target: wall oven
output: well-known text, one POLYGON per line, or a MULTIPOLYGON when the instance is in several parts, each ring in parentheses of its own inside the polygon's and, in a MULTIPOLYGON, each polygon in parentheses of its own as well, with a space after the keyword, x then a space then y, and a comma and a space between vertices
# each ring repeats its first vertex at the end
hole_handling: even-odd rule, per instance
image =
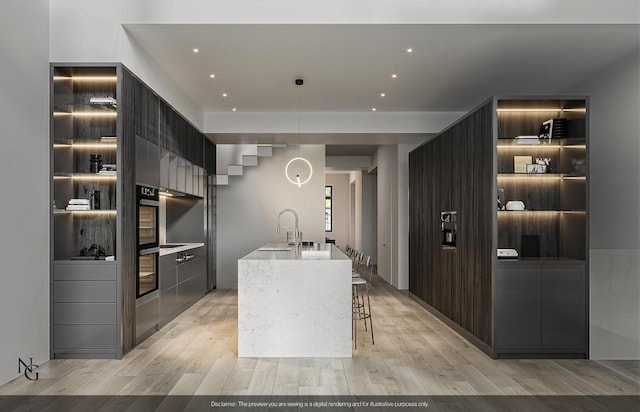
POLYGON ((158 270, 159 246, 159 196, 158 189, 150 186, 136 185, 137 201, 137 211, 136 215, 137 221, 137 258, 136 297, 138 298, 148 294, 158 289, 158 270))

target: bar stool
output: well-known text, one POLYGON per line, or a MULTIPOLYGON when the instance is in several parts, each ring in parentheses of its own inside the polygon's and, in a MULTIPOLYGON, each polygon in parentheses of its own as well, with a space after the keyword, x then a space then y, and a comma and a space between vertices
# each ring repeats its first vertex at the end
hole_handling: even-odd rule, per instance
POLYGON ((366 320, 369 319, 369 321, 372 339, 372 344, 375 344, 374 339, 370 302, 369 287, 368 281, 359 277, 360 276, 354 277, 352 274, 352 322, 354 341, 354 348, 357 348, 357 321, 362 320, 364 321, 365 331, 367 330, 366 320), (365 303, 365 291, 366 293, 366 306, 365 303))

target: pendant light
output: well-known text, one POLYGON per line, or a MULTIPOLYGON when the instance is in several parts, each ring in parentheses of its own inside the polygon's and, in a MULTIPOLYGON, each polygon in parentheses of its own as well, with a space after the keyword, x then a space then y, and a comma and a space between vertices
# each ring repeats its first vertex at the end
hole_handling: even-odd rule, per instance
POLYGON ((300 156, 301 128, 300 123, 301 109, 300 88, 303 84, 303 79, 296 79, 295 83, 298 88, 298 137, 299 145, 298 147, 299 151, 298 156, 291 159, 287 164, 285 168, 285 174, 287 178, 291 183, 296 185, 300 188, 311 179, 313 171, 311 163, 306 159, 300 156))

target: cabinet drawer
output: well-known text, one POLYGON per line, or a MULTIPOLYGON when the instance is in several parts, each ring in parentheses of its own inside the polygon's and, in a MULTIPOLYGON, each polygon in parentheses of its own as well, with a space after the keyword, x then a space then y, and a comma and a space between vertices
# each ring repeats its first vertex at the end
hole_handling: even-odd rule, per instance
POLYGON ((159 323, 160 317, 160 301, 158 296, 144 303, 136 308, 136 338, 142 334, 159 323))
POLYGON ((116 324, 117 310, 115 303, 56 303, 54 307, 55 314, 54 319, 54 324, 116 324))
POLYGON ((54 263, 54 280, 96 280, 94 281, 103 280, 103 281, 110 280, 115 281, 117 277, 117 271, 115 262, 94 261, 82 262, 79 261, 71 263, 67 262, 61 263, 58 262, 54 263))
POLYGON ((55 303, 67 302, 72 303, 88 303, 92 302, 99 303, 115 303, 117 295, 115 281, 54 281, 55 303))
POLYGON ((54 328, 54 345, 56 349, 112 349, 116 347, 116 325, 56 325, 54 328))

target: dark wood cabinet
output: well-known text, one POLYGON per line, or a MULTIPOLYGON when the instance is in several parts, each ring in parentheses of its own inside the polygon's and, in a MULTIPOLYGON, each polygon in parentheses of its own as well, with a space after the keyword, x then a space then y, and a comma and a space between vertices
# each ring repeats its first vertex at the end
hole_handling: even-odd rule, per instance
POLYGON ((160 98, 141 82, 137 80, 134 82, 135 96, 134 114, 135 124, 135 134, 157 145, 161 145, 160 136, 160 121, 159 117, 160 107, 160 98))
POLYGON ((542 317, 541 308, 541 288, 540 267, 539 263, 513 262, 508 262, 504 264, 499 263, 497 271, 496 300, 497 321, 496 334, 496 346, 499 350, 513 348, 539 349, 541 345, 541 321, 542 317))
POLYGON ((549 356, 583 357, 587 355, 587 326, 588 322, 586 269, 588 264, 588 100, 583 97, 541 98, 537 97, 507 98, 495 97, 482 104, 409 154, 409 290, 412 296, 488 354, 503 357, 549 356), (456 212, 455 241, 452 246, 442 240, 450 229, 441 221, 440 214, 456 212), (497 261, 497 249, 515 249, 522 259, 515 262, 497 261), (522 201, 526 210, 505 210, 508 201, 522 201), (557 125, 549 134, 544 123, 557 125))
POLYGON ((587 328, 586 321, 586 276, 584 263, 578 262, 562 262, 562 264, 554 264, 545 261, 541 266, 541 314, 542 320, 541 347, 546 348, 575 348, 586 355, 586 344, 587 339, 586 332, 587 328))
MULTIPOLYGON (((184 189, 187 181, 191 182, 191 194, 202 197, 208 195, 202 188, 206 179, 200 168, 205 162, 203 147, 207 138, 121 64, 94 66, 87 64, 52 64, 50 69, 51 81, 50 124, 51 174, 50 178, 51 208, 51 282, 57 286, 51 290, 51 357, 120 358, 135 346, 137 340, 152 328, 163 310, 174 312, 170 304, 179 305, 179 289, 176 266, 173 287, 162 291, 169 309, 159 306, 160 296, 137 302, 135 290, 136 274, 136 181, 153 186, 160 186, 160 162, 163 148, 174 154, 166 157, 163 167, 170 166, 176 184, 178 171, 175 153, 180 154, 183 163, 192 165, 183 169, 184 189), (98 284, 93 277, 109 266, 111 273, 108 283, 98 284), (100 204, 86 210, 76 204, 96 199, 96 193, 100 194, 100 204), (83 260, 94 252, 109 256, 108 260, 83 260), (110 301, 103 296, 108 290, 110 301), (80 308, 87 308, 86 313, 80 313, 80 308), (106 97, 115 99, 97 101, 106 97)), ((204 270, 186 280, 190 282, 182 286, 186 303, 206 289, 204 270)), ((207 141, 211 152, 215 155, 215 145, 207 141)), ((168 180, 170 176, 168 170, 163 179, 168 180)))
POLYGON ((497 357, 524 357, 554 354, 571 357, 586 357, 586 301, 585 297, 586 277, 584 262, 562 261, 546 261, 524 261, 498 262, 496 297, 497 301, 496 348, 497 357))

